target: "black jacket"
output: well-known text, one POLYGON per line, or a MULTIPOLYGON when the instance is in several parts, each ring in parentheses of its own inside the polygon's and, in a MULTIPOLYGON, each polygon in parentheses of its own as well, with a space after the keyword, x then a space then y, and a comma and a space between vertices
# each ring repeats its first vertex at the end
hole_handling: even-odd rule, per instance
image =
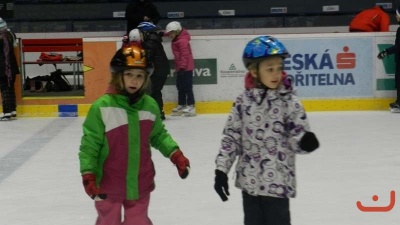
POLYGON ((9 69, 11 70, 11 74, 14 76, 20 73, 19 70, 18 64, 14 52, 14 45, 13 45, 15 37, 15 34, 9 30, 2 30, 4 31, 0 31, 0 76, 6 76, 6 71, 5 73, 6 67, 6 61, 8 58, 9 62, 9 69), (4 51, 5 45, 4 41, 8 41, 8 49, 7 56, 6 56, 4 51), (3 36, 5 36, 4 40, 3 36))
POLYGON ((169 74, 170 70, 169 62, 163 47, 162 43, 162 39, 160 35, 156 32, 151 32, 145 34, 144 40, 142 44, 143 48, 146 50, 147 58, 148 60, 154 64, 155 69, 153 73, 153 76, 166 76, 169 74))
POLYGON ((386 49, 386 50, 389 55, 391 54, 395 54, 395 84, 398 91, 397 96, 398 94, 398 98, 400 98, 400 26, 399 26, 396 33, 395 44, 392 46, 386 49))
POLYGON ((145 22, 144 19, 145 16, 149 17, 151 21, 147 22, 151 22, 156 25, 159 21, 160 19, 160 15, 155 5, 149 0, 144 0, 143 2, 139 0, 135 0, 134 2, 128 4, 125 11, 125 17, 127 21, 127 35, 133 29, 135 29, 141 22, 145 22))

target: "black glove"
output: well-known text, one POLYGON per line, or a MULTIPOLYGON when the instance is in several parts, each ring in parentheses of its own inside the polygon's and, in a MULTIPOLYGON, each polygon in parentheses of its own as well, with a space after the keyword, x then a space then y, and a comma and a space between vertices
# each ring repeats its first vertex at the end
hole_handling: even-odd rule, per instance
POLYGON ((377 56, 378 59, 382 59, 386 57, 387 56, 387 52, 388 51, 384 50, 380 52, 377 56))
POLYGON ((301 139, 299 145, 301 149, 308 152, 312 152, 313 151, 319 147, 319 142, 314 133, 312 132, 306 132, 301 139))
POLYGON ((227 201, 228 199, 229 194, 228 179, 227 174, 219 170, 215 170, 215 181, 214 188, 215 190, 222 200, 223 201, 227 201))

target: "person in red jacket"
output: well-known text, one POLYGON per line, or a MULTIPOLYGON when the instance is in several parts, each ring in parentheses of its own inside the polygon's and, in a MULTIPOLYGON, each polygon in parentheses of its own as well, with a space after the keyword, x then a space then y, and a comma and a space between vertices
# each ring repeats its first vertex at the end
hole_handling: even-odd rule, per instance
POLYGON ((353 19, 350 24, 349 29, 350 32, 388 32, 389 30, 390 19, 389 16, 385 10, 380 6, 375 6, 375 7, 368 9, 366 9, 357 14, 353 19))

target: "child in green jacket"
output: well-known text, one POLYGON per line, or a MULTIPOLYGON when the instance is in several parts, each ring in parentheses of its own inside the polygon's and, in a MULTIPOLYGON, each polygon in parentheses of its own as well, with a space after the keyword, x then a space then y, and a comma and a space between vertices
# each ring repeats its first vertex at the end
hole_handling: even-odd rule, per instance
POLYGON ((159 150, 164 156, 169 158, 176 165, 180 177, 184 179, 189 175, 190 162, 183 154, 178 145, 166 130, 162 121, 159 108, 155 100, 145 93, 153 67, 146 62, 145 51, 137 45, 123 47, 118 50, 112 59, 110 65, 112 78, 106 94, 102 96, 93 103, 83 125, 83 134, 79 151, 80 168, 86 193, 95 201, 95 206, 98 213, 96 225, 125 224, 134 224, 151 225, 152 223, 148 216, 148 209, 151 191, 155 188, 154 181, 155 171, 151 155, 151 146, 159 150), (121 208, 124 207, 124 219, 122 223, 121 208))

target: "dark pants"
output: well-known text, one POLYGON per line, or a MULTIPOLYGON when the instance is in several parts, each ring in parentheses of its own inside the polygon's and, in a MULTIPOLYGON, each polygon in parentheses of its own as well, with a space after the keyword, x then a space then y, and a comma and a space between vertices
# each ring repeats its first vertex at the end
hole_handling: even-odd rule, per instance
POLYGON ((11 113, 12 111, 16 111, 16 100, 14 84, 15 82, 15 75, 13 75, 13 78, 10 85, 9 85, 8 81, 7 76, 0 76, 0 85, 2 100, 3 113, 11 113))
POLYGON ((396 94, 397 99, 396 102, 399 103, 400 103, 400 72, 399 72, 395 74, 395 85, 397 96, 396 94))
POLYGON ((176 84, 178 91, 178 105, 194 105, 195 101, 193 91, 193 71, 186 71, 182 74, 178 73, 177 75, 176 84))
POLYGON ((155 99, 158 104, 161 113, 163 116, 163 107, 162 90, 165 83, 167 79, 168 74, 162 75, 158 74, 154 74, 149 78, 151 79, 150 88, 150 95, 155 99))
POLYGON ((291 225, 290 221, 289 198, 279 198, 264 196, 252 196, 246 193, 247 192, 242 192, 243 201, 244 217, 244 224, 247 225, 291 225))

